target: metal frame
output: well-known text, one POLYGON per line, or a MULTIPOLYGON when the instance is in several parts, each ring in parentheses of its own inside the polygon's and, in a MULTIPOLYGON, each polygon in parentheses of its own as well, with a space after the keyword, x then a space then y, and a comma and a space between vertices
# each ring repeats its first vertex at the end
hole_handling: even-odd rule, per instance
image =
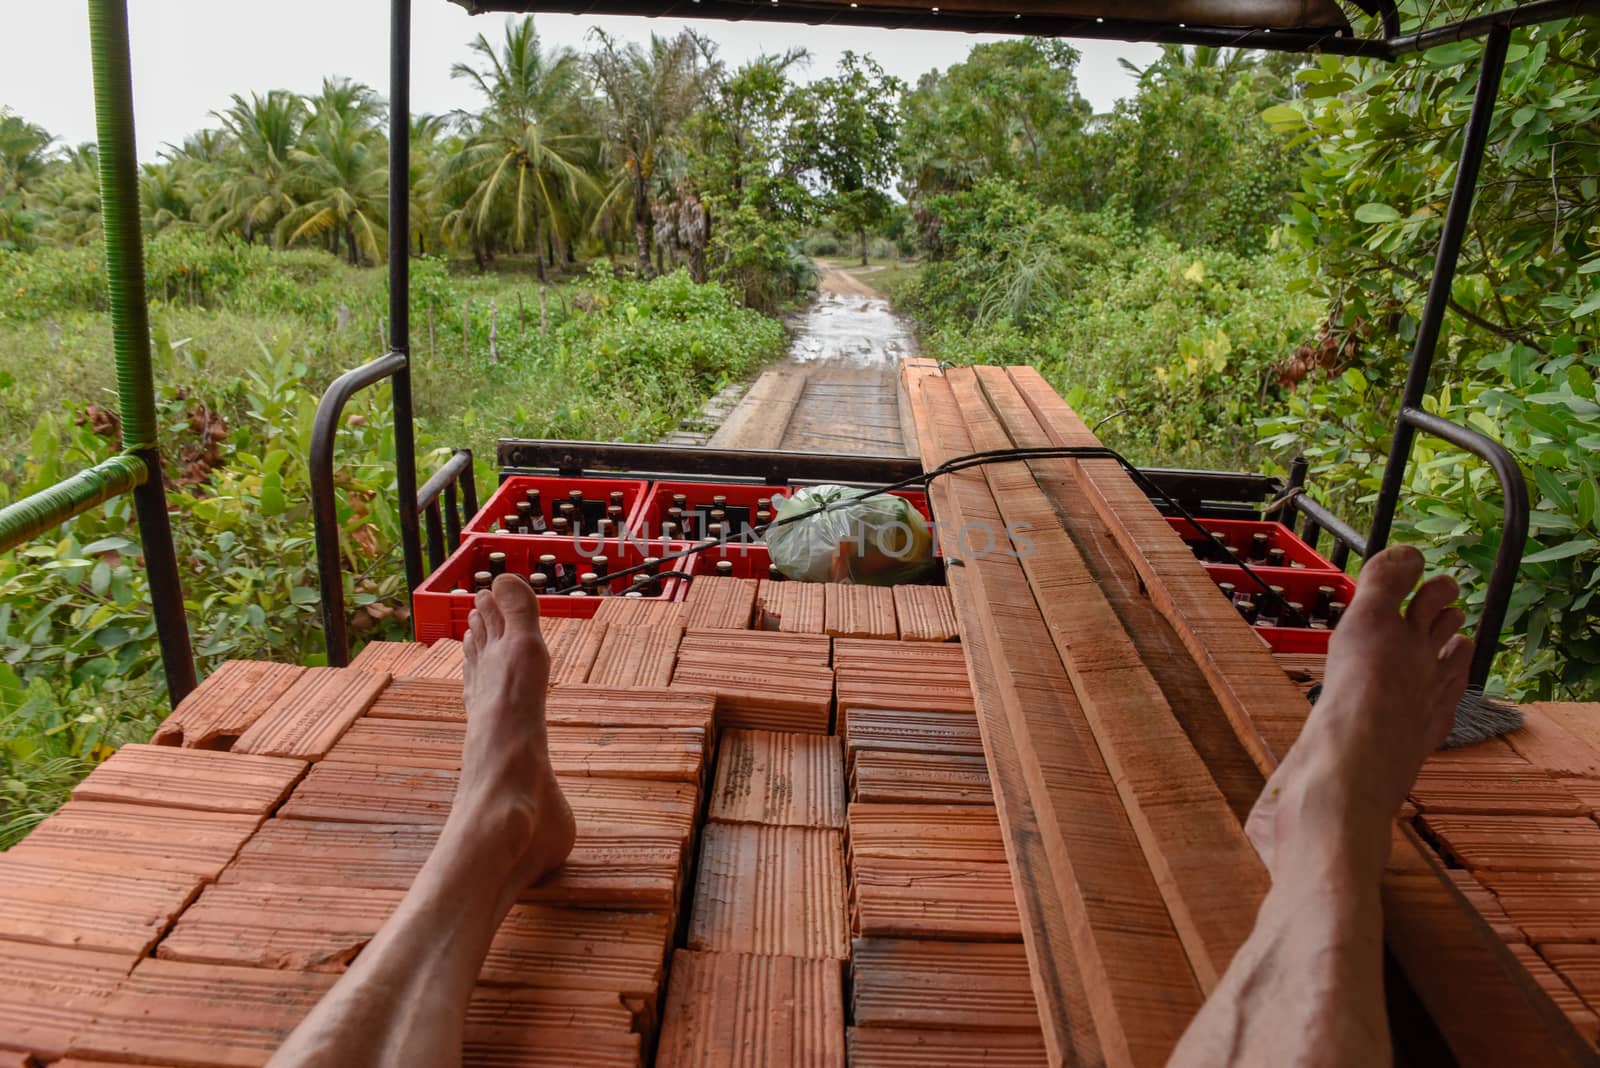
POLYGON ((1421 430, 1481 457, 1490 465, 1499 481, 1503 498, 1504 522, 1479 624, 1469 681, 1481 688, 1488 678, 1524 548, 1528 524, 1529 501, 1526 484, 1514 457, 1503 445, 1474 430, 1423 411, 1422 406, 1467 227, 1506 58, 1512 23, 1504 20, 1489 23, 1485 49, 1450 200, 1443 223, 1435 263, 1405 383, 1390 452, 1383 474, 1365 554, 1369 558, 1387 546, 1416 433, 1421 430))

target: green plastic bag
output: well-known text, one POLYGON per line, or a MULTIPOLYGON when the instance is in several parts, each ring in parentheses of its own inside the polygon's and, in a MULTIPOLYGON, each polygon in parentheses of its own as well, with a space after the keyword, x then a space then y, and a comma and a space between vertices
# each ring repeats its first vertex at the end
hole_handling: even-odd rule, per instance
POLYGON ((867 496, 869 491, 832 484, 799 489, 787 499, 774 497, 777 522, 827 506, 827 510, 789 523, 775 522, 763 536, 773 563, 789 579, 818 582, 834 581, 883 586, 915 582, 925 577, 933 565, 932 531, 920 513, 905 499, 885 494, 867 496))

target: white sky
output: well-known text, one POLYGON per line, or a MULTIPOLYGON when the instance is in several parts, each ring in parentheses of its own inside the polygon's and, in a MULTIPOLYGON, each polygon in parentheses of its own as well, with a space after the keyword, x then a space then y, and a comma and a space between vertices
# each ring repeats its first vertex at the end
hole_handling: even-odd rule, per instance
MULTIPOLYGON (((132 0, 130 15, 137 131, 141 158, 150 160, 163 144, 179 142, 192 131, 213 124, 208 112, 225 107, 231 93, 283 88, 309 93, 318 87, 324 74, 341 74, 387 90, 388 4, 382 0, 276 0, 272 4, 239 0, 132 0)), ((666 36, 692 24, 718 43, 730 66, 759 54, 802 44, 815 57, 802 78, 829 74, 845 48, 872 54, 887 71, 913 84, 922 72, 960 62, 975 43, 999 38, 966 34, 850 28, 814 28, 801 25, 539 15, 537 21, 544 44, 582 46, 589 27, 598 25, 621 37, 644 41, 652 31, 666 36)), ((48 3, 0 3, 0 41, 6 42, 6 61, 0 65, 0 102, 72 144, 94 138, 86 5, 82 0, 52 0, 48 3)), ((505 15, 470 16, 448 0, 415 0, 413 18, 413 111, 438 113, 477 104, 467 83, 448 77, 452 63, 469 58, 466 45, 480 32, 497 42, 505 15)), ((1079 86, 1098 112, 1133 92, 1133 79, 1116 61, 1120 55, 1142 65, 1157 56, 1157 46, 1083 40, 1079 86)))

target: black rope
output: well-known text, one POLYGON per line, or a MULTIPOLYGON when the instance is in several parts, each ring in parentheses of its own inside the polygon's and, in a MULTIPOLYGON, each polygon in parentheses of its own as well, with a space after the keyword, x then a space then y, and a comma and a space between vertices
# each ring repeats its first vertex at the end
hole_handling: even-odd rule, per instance
MULTIPOLYGON (((1211 546, 1224 553, 1231 564, 1240 568, 1260 589, 1271 606, 1275 602, 1280 611, 1286 610, 1302 625, 1309 624, 1307 618, 1276 593, 1270 584, 1224 543, 1218 542, 1199 520, 1121 454, 1104 446, 1047 446, 986 450, 952 458, 930 471, 873 489, 851 498, 825 503, 816 508, 774 520, 757 528, 746 526, 743 532, 705 540, 685 550, 659 557, 653 565, 643 563, 609 574, 613 578, 619 578, 714 549, 743 543, 751 539, 763 537, 768 530, 804 520, 867 498, 890 494, 897 490, 919 489, 925 492, 936 479, 988 464, 1052 459, 1108 459, 1117 462, 1149 496, 1159 499, 1211 546)), ((676 571, 675 576, 690 577, 676 571)))

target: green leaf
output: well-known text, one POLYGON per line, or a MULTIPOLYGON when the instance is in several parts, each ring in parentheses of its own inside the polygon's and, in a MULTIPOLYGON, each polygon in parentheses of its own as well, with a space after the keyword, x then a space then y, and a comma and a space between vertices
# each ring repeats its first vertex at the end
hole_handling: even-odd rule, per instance
POLYGON ((1375 224, 1395 221, 1401 218, 1401 212, 1386 204, 1375 202, 1369 202, 1358 207, 1354 214, 1356 220, 1364 223, 1375 224))
POLYGON ((1368 385, 1366 378, 1359 369, 1353 367, 1347 369, 1341 376, 1341 381, 1351 390, 1358 395, 1364 395, 1368 385))
POLYGON ((1265 109, 1261 114, 1261 118, 1269 124, 1276 126, 1302 123, 1305 117, 1299 109, 1288 105, 1280 104, 1265 109))
POLYGON ((1575 319, 1583 317, 1600 309, 1600 289, 1596 289, 1590 296, 1571 311, 1571 318, 1575 319))
POLYGON ((134 543, 131 539, 118 535, 113 535, 96 540, 83 547, 81 551, 84 555, 113 551, 121 551, 133 547, 134 543))
POLYGON ((1574 364, 1567 369, 1567 377, 1568 383, 1573 392, 1585 398, 1593 400, 1596 396, 1595 384, 1592 377, 1585 367, 1574 364))
POLYGON ((1600 543, 1590 539, 1576 539, 1524 556, 1522 562, 1526 564, 1551 562, 1571 558, 1596 549, 1600 549, 1600 543))
POLYGON ((314 588, 303 586, 297 586, 292 589, 290 599, 293 604, 300 605, 309 605, 318 603, 320 599, 319 591, 314 588))
POLYGON ((1600 504, 1600 490, 1593 479, 1585 479, 1579 486, 1577 497, 1577 511, 1580 522, 1586 526, 1593 526, 1597 508, 1600 504))

